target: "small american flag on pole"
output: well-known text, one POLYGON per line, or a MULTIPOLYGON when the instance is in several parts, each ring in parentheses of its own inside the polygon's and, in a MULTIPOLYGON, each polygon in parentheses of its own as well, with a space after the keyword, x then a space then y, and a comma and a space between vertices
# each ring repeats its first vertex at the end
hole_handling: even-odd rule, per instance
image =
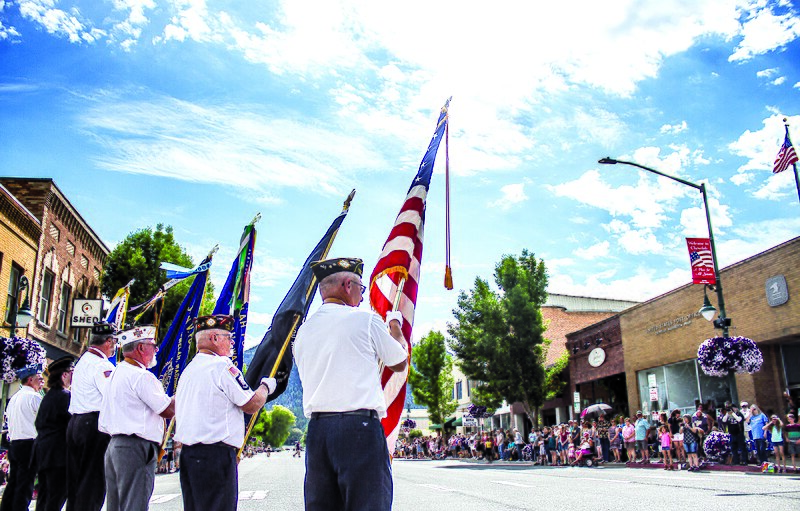
MULTIPOLYGON (((372 308, 384 318, 387 312, 393 309, 398 288, 401 294, 398 307, 404 319, 402 329, 410 356, 412 330, 417 296, 423 247, 426 200, 437 152, 447 126, 449 99, 440 111, 436 129, 385 244, 370 278, 369 297, 372 308)), ((387 415, 382 422, 389 452, 393 451, 405 402, 408 371, 395 372, 383 367, 381 381, 387 406, 387 415)))
POLYGON ((774 162, 773 173, 780 173, 787 169, 789 166, 798 162, 798 156, 790 140, 788 130, 788 126, 786 126, 785 140, 778 153, 774 162))
POLYGON ((687 245, 690 257, 693 280, 693 284, 714 284, 716 281, 713 256, 709 238, 687 238, 687 245))

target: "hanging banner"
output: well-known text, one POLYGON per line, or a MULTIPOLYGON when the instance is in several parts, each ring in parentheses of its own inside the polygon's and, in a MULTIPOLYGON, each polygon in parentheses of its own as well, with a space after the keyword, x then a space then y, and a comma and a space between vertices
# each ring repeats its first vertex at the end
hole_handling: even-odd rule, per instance
POLYGON ((709 238, 686 238, 691 265, 693 282, 695 284, 703 284, 712 285, 716 283, 716 279, 711 246, 709 238))

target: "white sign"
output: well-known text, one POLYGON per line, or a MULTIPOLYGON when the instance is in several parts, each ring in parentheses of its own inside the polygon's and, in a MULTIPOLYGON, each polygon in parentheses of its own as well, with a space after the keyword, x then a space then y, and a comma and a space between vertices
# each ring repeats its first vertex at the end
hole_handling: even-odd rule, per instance
POLYGON ((102 320, 102 305, 103 301, 100 299, 74 299, 73 302, 72 314, 70 323, 72 328, 85 328, 92 327, 94 323, 102 320))
POLYGON ((651 388, 657 387, 656 375, 654 374, 648 374, 648 380, 650 389, 651 388))
POLYGON ((580 402, 580 393, 578 392, 574 392, 574 398, 573 402, 576 404, 579 404, 580 402))
POLYGON ((575 402, 574 405, 574 413, 578 414, 581 410, 580 409, 580 404, 579 402, 575 402))
POLYGON ((658 393, 658 388, 656 387, 652 387, 648 390, 650 390, 649 395, 650 393, 650 401, 658 401, 659 398, 658 393))
POLYGON ((602 348, 598 347, 591 351, 588 357, 588 362, 590 366, 594 367, 598 367, 603 364, 606 357, 605 351, 602 348))
POLYGON ((478 423, 477 419, 473 417, 466 417, 466 416, 462 418, 463 423, 462 421, 463 426, 468 427, 477 427, 478 423))

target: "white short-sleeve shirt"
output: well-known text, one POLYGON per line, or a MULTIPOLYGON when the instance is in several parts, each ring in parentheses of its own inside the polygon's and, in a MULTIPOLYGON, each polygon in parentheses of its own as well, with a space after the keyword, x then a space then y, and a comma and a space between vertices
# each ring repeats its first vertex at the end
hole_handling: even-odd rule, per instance
POLYGON ((12 396, 7 405, 8 427, 8 435, 11 441, 22 440, 35 439, 37 435, 37 431, 35 427, 35 420, 42 398, 40 394, 29 386, 23 385, 17 393, 12 396))
POLYGON ((224 443, 237 448, 244 443, 244 414, 240 408, 255 395, 246 382, 243 375, 228 357, 202 353, 198 353, 182 372, 176 394, 176 428, 175 439, 185 445, 224 443))
POLYGON ((93 412, 99 412, 102 404, 103 394, 114 367, 104 354, 98 350, 90 348, 90 350, 83 354, 77 363, 74 369, 71 387, 71 398, 69 408, 69 414, 79 414, 93 412))
POLYGON ((380 418, 386 417, 386 405, 380 382, 379 365, 381 361, 387 366, 397 365, 408 358, 408 352, 388 332, 383 320, 376 314, 367 310, 330 303, 323 305, 298 328, 293 350, 303 388, 304 415, 309 418, 313 412, 340 412, 361 409, 376 410, 380 418))
POLYGON ((99 430, 112 435, 135 435, 146 440, 162 443, 164 430, 164 419, 159 415, 169 406, 171 399, 165 392, 162 385, 154 375, 136 362, 132 364, 126 361, 118 364, 111 375, 103 400, 99 416, 99 430))

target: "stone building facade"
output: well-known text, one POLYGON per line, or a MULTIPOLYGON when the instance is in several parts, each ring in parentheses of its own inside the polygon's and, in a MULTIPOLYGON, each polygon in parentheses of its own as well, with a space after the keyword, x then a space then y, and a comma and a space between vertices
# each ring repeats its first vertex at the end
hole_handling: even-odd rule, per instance
POLYGON ((70 329, 70 319, 73 298, 100 298, 100 277, 109 249, 50 178, 23 178, 1 177, 0 183, 22 204, 29 210, 40 223, 41 229, 38 239, 34 272, 31 282, 31 308, 35 316, 28 328, 28 335, 42 344, 48 352, 48 358, 56 358, 65 354, 79 355, 88 334, 85 329, 70 329))

